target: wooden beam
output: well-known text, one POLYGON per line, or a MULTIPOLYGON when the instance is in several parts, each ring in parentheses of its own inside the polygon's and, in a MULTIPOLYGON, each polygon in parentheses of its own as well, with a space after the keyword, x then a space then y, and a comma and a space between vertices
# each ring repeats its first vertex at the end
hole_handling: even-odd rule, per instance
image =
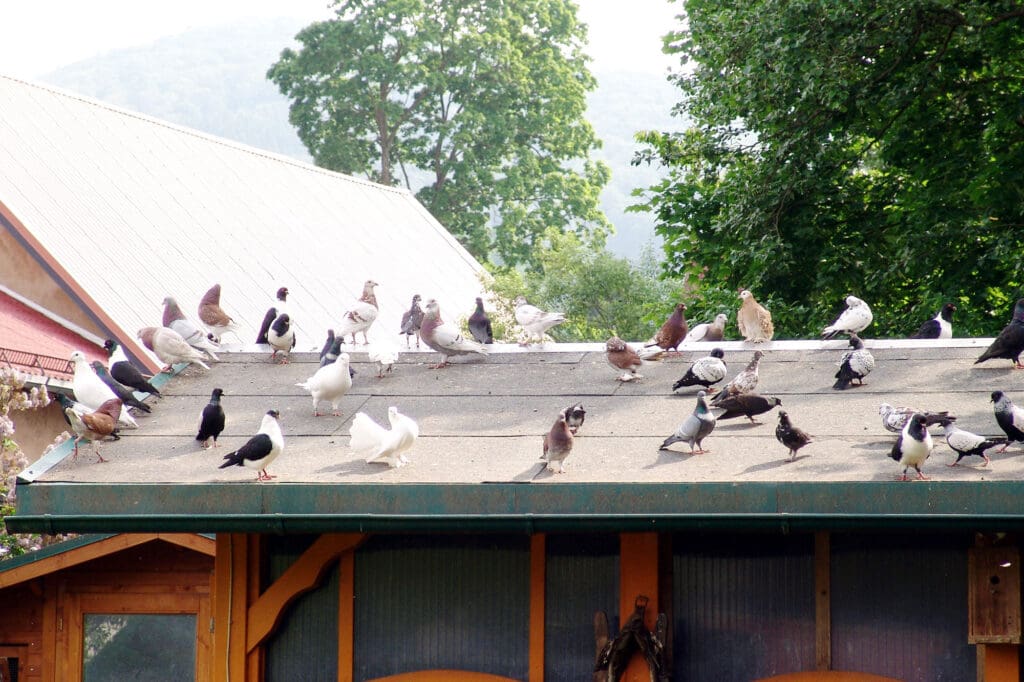
MULTIPOLYGON (((246 589, 247 619, 251 612, 251 607, 259 598, 262 585, 263 568, 265 561, 263 535, 250 533, 246 535, 248 566, 246 577, 246 589)), ((252 682, 259 682, 263 681, 264 661, 264 647, 247 648, 246 657, 246 673, 245 680, 252 682)), ((251 630, 251 621, 247 620, 246 635, 247 639, 251 630)))
POLYGON ((119 534, 59 553, 0 573, 0 589, 84 563, 103 556, 149 542, 157 538, 157 534, 147 533, 139 534, 119 534))
POLYGON ((169 543, 184 547, 209 556, 215 556, 216 550, 216 543, 214 538, 194 533, 156 533, 155 537, 169 543))
POLYGON ((354 657, 353 653, 354 641, 354 574, 355 554, 354 549, 343 553, 340 559, 338 637, 338 682, 354 682, 354 657))
POLYGON ((214 646, 213 679, 218 681, 231 680, 244 680, 246 673, 246 655, 248 543, 245 534, 217 533, 214 577, 214 646))
MULTIPOLYGON (((620 541, 620 628, 633 612, 637 595, 645 595, 649 600, 645 613, 644 624, 647 629, 653 631, 659 611, 659 539, 657 533, 621 533, 620 541)), ((630 663, 621 679, 627 682, 648 682, 650 675, 646 663, 641 655, 635 655, 630 663)))
POLYGON ((322 534, 285 573, 258 598, 248 609, 246 651, 251 651, 272 633, 287 607, 295 598, 319 585, 326 574, 328 567, 345 552, 354 549, 363 542, 366 536, 360 533, 346 534, 322 534))
POLYGON ((543 682, 545 669, 546 568, 546 535, 534 533, 531 537, 530 570, 529 652, 529 669, 528 678, 529 682, 543 682))
POLYGON ((978 644, 977 651, 978 682, 1020 682, 1020 672, 1019 646, 1014 644, 978 644))
POLYGON ((815 589, 815 636, 816 670, 821 671, 828 671, 832 668, 831 655, 831 597, 830 574, 830 533, 822 531, 815 533, 814 575, 815 589))

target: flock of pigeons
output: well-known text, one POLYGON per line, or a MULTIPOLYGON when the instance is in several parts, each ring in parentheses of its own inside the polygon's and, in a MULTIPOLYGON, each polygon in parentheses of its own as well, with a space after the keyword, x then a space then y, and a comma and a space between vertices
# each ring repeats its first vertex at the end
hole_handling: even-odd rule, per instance
MULTIPOLYGON (((128 407, 150 412, 150 406, 136 398, 135 392, 159 395, 159 391, 113 340, 105 342, 109 364, 89 363, 80 351, 73 352, 75 402, 59 395, 69 424, 75 432, 74 458, 81 440, 92 442, 99 461, 104 462, 97 443, 117 436, 118 428, 138 428, 128 407)), ((716 348, 693 362, 672 389, 699 386, 696 407, 659 449, 686 442, 692 454, 704 454, 703 442, 721 420, 744 416, 756 425, 755 417, 781 404, 780 398, 756 394, 762 350, 756 350, 749 364, 716 393, 715 387, 728 374, 722 349, 716 348)), ((1024 412, 999 390, 992 393, 996 419, 1007 438, 988 438, 956 428, 954 415, 881 405, 880 411, 885 429, 899 434, 890 455, 903 466, 903 481, 912 466, 922 480, 921 467, 934 446, 927 427, 939 424, 959 458, 981 455, 988 464, 987 448, 1024 441, 1024 412)), ((339 328, 328 330, 316 373, 296 385, 310 392, 315 417, 322 402, 330 402, 333 415, 340 416, 339 403, 351 388, 354 375, 349 354, 341 350, 347 336, 354 346, 361 333, 370 360, 378 364, 378 378, 389 372, 399 356, 396 345, 369 342, 367 332, 377 318, 376 282, 367 279, 360 298, 344 312, 339 328)), ((216 283, 201 299, 197 311, 202 328, 184 315, 174 297, 165 297, 162 326, 139 329, 138 338, 170 369, 176 363, 194 363, 206 369, 216 360, 223 334, 237 335, 238 325, 220 306, 221 286, 216 283)), ((400 332, 409 348, 412 336, 442 356, 431 368, 445 368, 451 356, 473 353, 486 355, 494 340, 491 322, 479 297, 468 323, 471 339, 457 326, 442 320, 437 300, 429 299, 421 309, 418 293, 401 319, 400 332)), ((650 343, 636 348, 614 335, 605 343, 606 357, 622 382, 641 379, 638 369, 676 351, 684 341, 723 341, 727 315, 719 314, 714 321, 689 328, 683 303, 678 304, 650 343)), ((398 468, 409 462, 405 455, 419 435, 417 422, 390 406, 388 430, 361 412, 355 415, 350 429, 350 448, 367 461, 398 468)), ((876 363, 858 335, 874 320, 869 305, 851 294, 841 315, 821 332, 823 340, 847 335, 850 348, 840 359, 833 389, 842 390, 863 382, 876 363)), ((242 466, 257 470, 257 481, 271 480, 266 470, 285 448, 277 410, 268 410, 257 433, 241 447, 225 455, 220 468, 242 466)), ((562 472, 586 413, 580 402, 561 411, 543 440, 540 471, 562 472)), ((272 348, 271 359, 285 364, 297 341, 287 308, 288 288, 282 287, 265 315, 256 341, 272 348)), ((754 343, 770 341, 774 334, 771 313, 744 289, 736 319, 741 336, 754 343)), ((1024 301, 1016 303, 1013 318, 976 362, 1005 357, 1021 368, 1019 357, 1024 348, 1024 301)), ((548 330, 566 320, 563 313, 543 311, 519 296, 515 301, 515 318, 526 334, 525 345, 535 341, 542 343, 548 330)), ((202 412, 196 440, 205 448, 214 447, 225 426, 221 388, 215 388, 202 412)), ((793 459, 813 437, 793 424, 781 409, 775 435, 793 459)), ((951 338, 954 304, 946 303, 934 318, 925 322, 911 338, 951 338)))

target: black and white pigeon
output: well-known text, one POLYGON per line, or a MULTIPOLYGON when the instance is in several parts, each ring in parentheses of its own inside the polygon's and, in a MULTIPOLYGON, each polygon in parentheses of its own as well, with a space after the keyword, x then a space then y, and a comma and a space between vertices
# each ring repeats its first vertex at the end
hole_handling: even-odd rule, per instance
POLYGON ((266 470, 273 461, 283 452, 284 446, 283 435, 278 421, 280 412, 272 408, 264 416, 259 431, 242 446, 238 449, 225 455, 224 462, 218 467, 222 469, 232 466, 242 466, 258 471, 257 481, 267 481, 277 477, 268 474, 266 470))
POLYGON ((491 320, 484 310, 482 298, 478 296, 475 301, 476 306, 474 311, 468 319, 468 327, 474 339, 478 342, 484 344, 493 344, 494 340, 491 320))
POLYGON ((271 357, 272 362, 280 351, 281 355, 280 364, 289 364, 289 354, 296 344, 296 339, 290 317, 287 313, 278 315, 275 308, 270 308, 265 316, 259 338, 264 339, 263 343, 270 345, 273 350, 271 357))
POLYGON ((402 316, 400 327, 400 333, 406 336, 407 349, 409 346, 409 336, 416 335, 416 347, 420 348, 420 329, 424 314, 420 306, 421 297, 419 294, 415 294, 412 299, 411 306, 402 316))
POLYGON ((584 422, 586 413, 581 402, 578 402, 562 411, 565 415, 567 424, 572 434, 576 435, 578 431, 584 422))
POLYGON ((89 364, 97 375, 114 393, 122 402, 126 406, 133 407, 147 413, 152 413, 151 407, 135 397, 134 393, 131 389, 116 381, 109 373, 106 367, 100 361, 94 361, 89 364))
POLYGON ((658 450, 666 450, 672 443, 685 442, 690 444, 690 455, 703 454, 711 452, 702 448, 702 441, 714 430, 717 420, 710 410, 706 398, 706 391, 698 391, 695 410, 687 417, 673 434, 664 440, 658 450))
POLYGON ((956 417, 947 411, 937 412, 929 412, 910 407, 895 407, 887 403, 880 403, 879 410, 884 428, 891 432, 900 433, 908 422, 911 416, 918 413, 925 417, 927 426, 938 424, 944 420, 956 421, 956 417))
POLYGON ((823 329, 822 336, 825 341, 841 334, 858 333, 870 325, 873 319, 873 314, 867 303, 855 296, 851 295, 846 297, 846 303, 847 307, 832 324, 823 329))
POLYGON ((724 340, 724 329, 728 319, 727 314, 718 314, 712 323, 700 323, 691 328, 684 339, 684 343, 704 341, 712 342, 724 340))
POLYGON ((119 344, 112 339, 107 339, 104 343, 104 348, 107 352, 110 376, 118 382, 136 391, 156 395, 160 395, 159 391, 128 358, 119 344))
POLYGON ((919 480, 928 480, 921 470, 921 467, 930 455, 933 448, 933 440, 927 428, 927 419, 923 414, 915 413, 907 422, 893 446, 889 456, 903 467, 902 480, 907 481, 907 471, 911 466, 915 469, 919 480))
POLYGON ((952 338, 952 318, 953 312, 957 310, 956 305, 946 302, 934 318, 922 324, 920 328, 909 338, 920 339, 947 339, 952 338))
POLYGON ((779 422, 776 428, 775 434, 778 441, 789 449, 790 455, 789 461, 794 461, 799 450, 811 442, 813 437, 809 434, 801 429, 793 425, 786 411, 781 410, 778 412, 779 418, 779 422))
POLYGON ((1007 441, 998 452, 1004 452, 1011 442, 1024 442, 1024 409, 1017 406, 1001 391, 996 390, 991 395, 991 400, 994 404, 994 412, 997 423, 1007 436, 1007 441))
POLYGON ((684 375, 673 384, 673 392, 683 387, 698 385, 704 387, 709 393, 713 392, 711 386, 723 380, 727 373, 727 366, 723 359, 724 351, 720 348, 714 348, 708 356, 701 357, 693 362, 684 375))
POLYGON ((745 393, 725 397, 720 403, 711 406, 725 411, 717 415, 717 420, 729 419, 741 416, 746 416, 752 424, 760 424, 753 416, 768 412, 774 407, 781 404, 781 400, 774 396, 762 396, 755 393, 745 393))
POLYGON ((1024 299, 1019 299, 1015 305, 1013 317, 1010 323, 1005 326, 991 344, 975 362, 977 364, 992 359, 1008 359, 1013 361, 1015 369, 1024 369, 1024 365, 1020 364, 1019 357, 1024 350, 1024 299))
POLYGON ((857 380, 857 385, 863 385, 862 379, 873 370, 875 363, 874 357, 864 346, 863 342, 856 333, 850 333, 849 344, 853 349, 844 353, 839 363, 840 367, 834 376, 836 381, 833 385, 833 389, 844 390, 850 387, 853 381, 857 380))
POLYGON ((217 439, 224 429, 226 422, 225 413, 220 402, 224 391, 220 388, 213 388, 209 403, 203 408, 196 438, 201 444, 204 449, 209 448, 211 439, 214 447, 218 447, 217 439))
POLYGON ((755 351, 751 360, 746 367, 742 370, 712 399, 711 404, 715 407, 728 396, 754 392, 758 384, 759 378, 759 364, 764 354, 761 350, 755 351))
POLYGON ((1007 443, 1007 437, 986 437, 958 428, 949 420, 944 420, 939 423, 943 426, 946 442, 958 455, 955 461, 946 466, 952 467, 957 466, 961 459, 968 456, 980 456, 985 460, 982 466, 986 466, 991 462, 985 451, 994 446, 1007 443))
POLYGON ((276 300, 274 305, 267 310, 260 328, 256 342, 258 344, 269 344, 268 337, 268 333, 271 326, 278 316, 287 312, 287 299, 289 292, 288 287, 280 287, 275 294, 276 300))

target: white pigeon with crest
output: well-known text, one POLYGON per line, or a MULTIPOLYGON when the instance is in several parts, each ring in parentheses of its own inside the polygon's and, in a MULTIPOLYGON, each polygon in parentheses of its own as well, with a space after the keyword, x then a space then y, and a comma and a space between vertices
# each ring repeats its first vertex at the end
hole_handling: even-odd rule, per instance
POLYGON ((319 403, 324 400, 331 403, 333 416, 342 416, 339 407, 340 401, 352 386, 352 379, 349 370, 349 363, 350 357, 348 353, 341 353, 335 362, 319 367, 315 373, 305 381, 295 384, 310 392, 312 396, 314 417, 321 416, 318 410, 319 403))
POLYGON ((529 304, 524 296, 520 295, 515 298, 515 316, 517 323, 527 332, 527 344, 536 338, 542 343, 546 332, 553 327, 565 321, 565 313, 557 312, 546 312, 533 305, 529 304))
POLYGON ((164 310, 162 321, 163 326, 171 329, 178 333, 188 344, 202 352, 212 360, 219 360, 215 352, 221 348, 207 337, 207 333, 191 320, 186 318, 174 298, 169 296, 163 300, 164 310))
POLYGON ((855 296, 851 295, 846 298, 847 307, 832 324, 823 329, 822 336, 824 340, 829 340, 840 334, 856 334, 869 326, 873 319, 873 314, 867 303, 855 296))
POLYGON ((378 284, 372 280, 366 280, 360 299, 347 309, 342 316, 342 320, 336 330, 336 335, 343 339, 346 335, 351 335, 353 347, 356 343, 356 333, 363 333, 364 344, 368 344, 367 331, 377 318, 379 310, 374 290, 378 284))
MULTIPOLYGON (((83 352, 76 350, 69 357, 74 366, 74 375, 72 384, 75 400, 83 405, 91 411, 99 410, 102 405, 108 401, 117 398, 112 389, 103 382, 93 369, 83 352)), ((128 411, 127 407, 121 404, 117 421, 121 424, 133 428, 138 428, 138 424, 128 411)))
POLYGON ((386 429, 362 412, 357 413, 350 428, 350 448, 370 463, 382 463, 392 468, 400 467, 410 462, 404 453, 412 447, 419 434, 419 427, 413 419, 401 414, 395 406, 387 408, 391 429, 386 429))

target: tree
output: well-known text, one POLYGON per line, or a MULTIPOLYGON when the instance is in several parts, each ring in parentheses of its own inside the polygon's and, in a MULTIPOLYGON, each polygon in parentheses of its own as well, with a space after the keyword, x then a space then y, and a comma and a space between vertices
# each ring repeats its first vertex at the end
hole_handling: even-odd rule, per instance
POLYGON ((586 238, 603 238, 609 226, 597 203, 610 174, 606 165, 589 157, 599 143, 585 117, 585 94, 597 87, 582 50, 587 30, 577 21, 575 5, 568 0, 337 0, 335 19, 314 23, 297 34, 301 50, 285 49, 267 75, 291 101, 290 119, 318 165, 350 174, 363 174, 383 184, 422 185, 416 196, 475 256, 485 260, 494 257, 509 265, 532 263, 532 250, 548 227, 557 226, 586 238))
POLYGON ((648 190, 643 208, 654 211, 666 246, 668 272, 680 274, 709 266, 708 278, 724 290, 749 287, 762 299, 775 298, 788 322, 777 329, 781 336, 805 336, 829 322, 851 292, 870 302, 876 314, 872 334, 906 336, 948 300, 958 304, 957 335, 995 333, 1008 321, 1012 303, 1021 293, 1024 246, 1024 112, 1024 7, 1008 0, 969 3, 952 0, 876 0, 852 3, 759 1, 744 4, 691 0, 686 5, 686 27, 665 37, 666 48, 693 67, 675 77, 683 96, 678 108, 695 122, 683 133, 644 132, 638 139, 647 145, 634 162, 656 161, 667 165, 669 178, 648 190))

